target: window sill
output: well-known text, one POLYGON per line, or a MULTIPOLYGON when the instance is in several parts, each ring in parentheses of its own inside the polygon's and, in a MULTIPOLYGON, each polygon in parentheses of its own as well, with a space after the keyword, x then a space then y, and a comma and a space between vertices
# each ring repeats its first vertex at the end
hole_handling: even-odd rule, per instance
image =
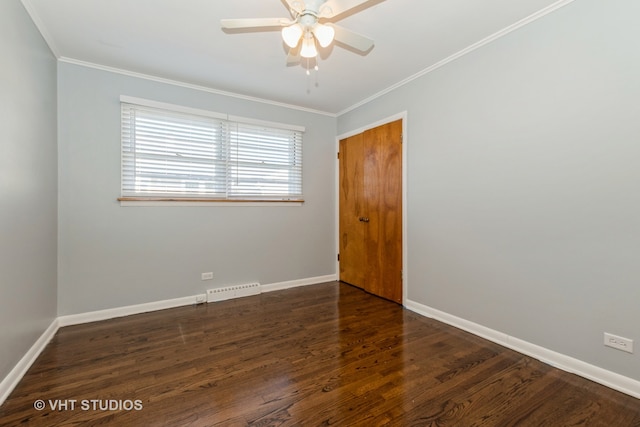
POLYGON ((142 207, 165 206, 201 207, 206 206, 296 206, 300 206, 304 203, 303 199, 284 200, 266 199, 215 199, 193 198, 173 198, 151 197, 119 197, 120 206, 125 207, 142 207))

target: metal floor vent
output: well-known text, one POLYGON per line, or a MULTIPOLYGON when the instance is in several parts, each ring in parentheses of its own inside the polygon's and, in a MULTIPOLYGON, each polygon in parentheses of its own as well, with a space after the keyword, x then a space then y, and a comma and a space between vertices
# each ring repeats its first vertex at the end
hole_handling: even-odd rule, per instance
POLYGON ((256 282, 254 283, 243 284, 212 289, 207 290, 207 303, 216 302, 236 298, 261 294, 261 285, 256 282))

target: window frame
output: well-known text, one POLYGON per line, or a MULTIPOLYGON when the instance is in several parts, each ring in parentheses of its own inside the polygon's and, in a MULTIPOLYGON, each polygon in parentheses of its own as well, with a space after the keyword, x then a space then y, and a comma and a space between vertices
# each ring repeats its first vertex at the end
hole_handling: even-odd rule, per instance
MULTIPOLYGON (((217 206, 221 205, 236 206, 240 205, 271 206, 283 206, 300 205, 304 202, 303 193, 303 164, 302 151, 304 127, 300 126, 243 117, 183 106, 122 95, 120 99, 121 123, 121 136, 120 147, 121 157, 120 196, 118 200, 122 206, 170 206, 187 204, 191 206, 217 206), (125 191, 125 180, 125 157, 125 103, 135 107, 152 109, 169 114, 188 115, 225 122, 224 141, 220 142, 222 146, 226 145, 225 162, 225 189, 223 196, 198 196, 196 192, 192 194, 184 193, 135 194, 135 191, 125 191), (257 194, 246 195, 229 193, 230 183, 230 147, 232 130, 238 127, 259 129, 260 127, 268 129, 265 133, 281 131, 287 132, 291 132, 291 149, 295 154, 296 160, 284 170, 296 170, 294 184, 298 186, 300 194, 276 195, 270 195, 266 196, 257 194)), ((292 185, 289 180, 287 185, 292 185)))

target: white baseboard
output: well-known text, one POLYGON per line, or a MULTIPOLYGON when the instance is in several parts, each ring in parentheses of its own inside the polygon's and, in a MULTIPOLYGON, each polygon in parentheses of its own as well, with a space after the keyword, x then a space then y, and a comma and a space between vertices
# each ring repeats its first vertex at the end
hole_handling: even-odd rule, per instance
MULTIPOLYGON (((110 308, 105 310, 91 311, 87 313, 74 314, 57 317, 60 327, 93 322, 144 313, 195 304, 197 295, 192 296, 125 306, 125 307, 110 308)), ((305 279, 293 280, 286 282, 273 283, 266 285, 262 285, 262 292, 270 292, 302 286, 313 285, 338 280, 335 274, 326 276, 310 277, 305 279)))
MULTIPOLYGON (((58 330, 61 327, 81 324, 104 320, 189 305, 195 304, 197 295, 179 298, 101 310, 77 314, 61 316, 56 318, 16 365, 0 383, 0 404, 1 406, 58 330)), ((269 284, 262 286, 262 292, 269 292, 297 287, 323 283, 337 280, 337 274, 329 275, 269 284)))
MULTIPOLYGON (((195 304, 197 295, 153 302, 95 311, 71 315, 61 316, 57 318, 60 327, 87 323, 149 312, 195 304)), ((337 280, 337 275, 320 276, 277 283, 262 285, 262 292, 269 292, 297 287, 322 283, 337 280)))
POLYGON ((572 373, 634 397, 640 398, 640 382, 630 378, 590 364, 580 360, 548 349, 511 336, 506 334, 413 301, 407 300, 405 306, 408 309, 424 316, 437 320, 521 353, 530 356, 559 369, 572 373))
POLYGON ((59 328, 58 319, 54 319, 47 329, 42 334, 4 379, 0 383, 0 405, 2 405, 17 385, 40 354, 54 336, 59 328))
POLYGON ((276 283, 264 285, 262 285, 262 292, 269 292, 297 287, 310 285, 319 284, 327 282, 337 281, 338 279, 337 274, 331 274, 333 275, 320 276, 309 278, 276 283))
POLYGON ((59 325, 61 327, 87 323, 121 317, 172 308, 195 304, 196 299, 196 295, 191 296, 140 304, 121 307, 63 316, 58 317, 59 325))

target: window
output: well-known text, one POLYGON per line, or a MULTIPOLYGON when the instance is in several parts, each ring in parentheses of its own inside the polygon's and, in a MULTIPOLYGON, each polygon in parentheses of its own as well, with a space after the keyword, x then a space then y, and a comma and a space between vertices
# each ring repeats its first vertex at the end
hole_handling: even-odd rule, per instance
POLYGON ((302 133, 305 128, 227 116, 220 114, 130 98, 122 97, 122 200, 130 198, 183 200, 302 200, 302 133))

